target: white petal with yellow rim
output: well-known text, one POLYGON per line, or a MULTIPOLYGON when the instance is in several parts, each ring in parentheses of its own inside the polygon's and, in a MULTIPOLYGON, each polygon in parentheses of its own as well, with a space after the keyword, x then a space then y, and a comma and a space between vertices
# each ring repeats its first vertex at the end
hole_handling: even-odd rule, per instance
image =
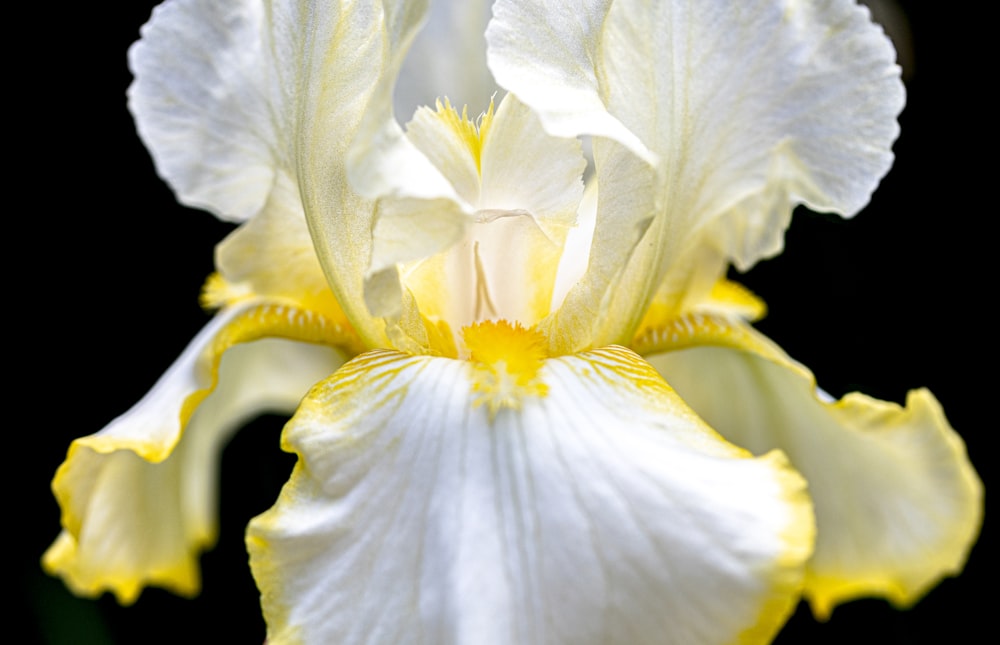
POLYGON ((768 642, 798 597, 802 563, 811 551, 813 521, 802 481, 778 453, 755 459, 721 440, 685 406, 647 364, 626 349, 611 348, 544 361, 537 376, 545 383, 491 418, 486 406, 475 406, 476 368, 472 362, 377 351, 363 355, 314 388, 286 428, 283 442, 300 460, 274 508, 252 521, 247 536, 253 571, 259 585, 271 643, 413 643, 621 642, 692 643, 768 642))
POLYGON ((274 338, 239 344, 243 339, 254 340, 251 329, 246 329, 247 316, 259 311, 254 302, 224 310, 200 333, 144 399, 97 434, 75 440, 52 485, 62 509, 64 530, 42 560, 49 573, 60 575, 76 593, 88 596, 111 590, 123 605, 135 601, 144 586, 157 585, 187 596, 199 590, 198 554, 216 541, 216 504, 219 454, 226 441, 244 422, 265 411, 291 413, 308 387, 337 368, 344 359, 332 348, 274 338))
POLYGON ((783 450, 808 482, 815 507, 818 534, 815 553, 808 566, 805 593, 818 617, 826 617, 836 604, 859 596, 878 595, 904 606, 915 602, 944 576, 960 572, 982 521, 982 484, 968 460, 962 440, 949 425, 935 397, 927 390, 910 391, 905 407, 853 393, 834 403, 817 391, 812 374, 786 357, 774 344, 747 326, 734 325, 730 333, 714 340, 730 347, 698 347, 648 357, 652 363, 693 409, 726 438, 758 454, 775 449, 783 450))

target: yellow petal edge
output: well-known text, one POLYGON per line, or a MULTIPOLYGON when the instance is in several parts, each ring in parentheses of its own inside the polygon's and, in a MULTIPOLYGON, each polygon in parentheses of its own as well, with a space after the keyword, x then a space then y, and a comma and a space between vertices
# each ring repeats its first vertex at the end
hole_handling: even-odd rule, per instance
MULTIPOLYGON (((162 558, 151 557, 144 563, 112 567, 105 561, 93 562, 81 557, 78 544, 88 513, 102 513, 103 509, 89 509, 88 498, 108 465, 106 458, 114 454, 121 455, 112 468, 119 470, 136 468, 140 461, 161 465, 173 453, 196 409, 216 389, 222 355, 233 346, 265 338, 281 338, 333 346, 356 354, 359 341, 346 321, 338 320, 285 303, 251 304, 219 330, 199 356, 196 368, 200 382, 208 384, 186 396, 180 410, 177 428, 169 441, 121 436, 96 434, 77 439, 71 445, 66 459, 58 469, 52 483, 52 489, 61 508, 63 530, 42 557, 42 566, 47 573, 62 577, 67 585, 77 596, 94 597, 105 591, 112 591, 121 605, 133 604, 146 585, 160 586, 183 596, 194 596, 200 589, 198 554, 216 542, 215 527, 195 527, 184 554, 174 553, 162 558)), ((155 549, 159 546, 154 535, 150 537, 155 549)))
POLYGON ((816 526, 812 502, 807 489, 807 483, 789 462, 786 456, 781 451, 773 451, 760 458, 771 463, 779 479, 785 502, 792 511, 791 520, 782 535, 785 549, 777 561, 777 575, 770 595, 763 604, 757 623, 740 634, 735 643, 739 645, 769 644, 788 619, 797 604, 803 583, 800 577, 791 573, 812 555, 816 536, 816 526))
POLYGON ((915 440, 934 445, 936 462, 948 468, 957 463, 954 503, 959 521, 942 517, 941 522, 950 522, 947 538, 933 549, 913 553, 902 570, 894 569, 891 564, 863 572, 830 568, 819 571, 814 567, 807 567, 805 594, 816 617, 821 620, 827 619, 835 606, 848 600, 871 595, 883 596, 900 609, 914 604, 945 577, 956 575, 961 572, 981 528, 983 516, 983 485, 968 459, 965 443, 949 424, 939 403, 928 389, 916 389, 908 393, 905 407, 872 398, 859 393, 850 393, 834 403, 822 403, 846 426, 860 431, 885 435, 907 433, 915 440))
MULTIPOLYGON (((759 610, 754 620, 730 642, 743 645, 770 643, 796 605, 802 591, 804 565, 812 553, 815 537, 815 519, 805 480, 790 465, 786 456, 778 450, 759 457, 727 441, 702 422, 698 421, 703 437, 695 442, 707 441, 723 454, 736 458, 759 460, 773 473, 776 488, 780 489, 779 497, 787 509, 787 524, 781 532, 781 552, 768 564, 769 572, 758 572, 762 579, 759 610)), ((288 440, 287 434, 293 420, 283 433, 282 448, 298 455, 299 461, 276 506, 253 520, 246 539, 258 584, 263 586, 262 601, 269 624, 275 631, 269 634, 270 643, 306 643, 307 636, 291 619, 292 608, 281 590, 289 584, 280 571, 280 565, 270 554, 273 548, 267 534, 276 530, 282 504, 289 504, 300 494, 299 487, 309 467, 303 453, 288 440)), ((316 415, 337 419, 338 413, 323 407, 352 405, 354 401, 381 401, 394 406, 406 391, 393 391, 393 375, 427 358, 408 356, 395 351, 375 350, 357 357, 324 382, 317 384, 297 412, 297 418, 316 415), (368 382, 366 375, 369 371, 381 373, 376 382, 368 382)), ((689 414, 692 419, 697 419, 650 364, 626 348, 611 346, 566 358, 581 359, 590 365, 580 376, 590 379, 602 378, 625 382, 638 389, 653 408, 689 414), (679 403, 684 410, 673 408, 679 403)), ((548 357, 545 362, 563 360, 548 357)))
POLYGON ((846 431, 879 442, 888 450, 911 451, 923 460, 911 466, 928 472, 936 467, 942 471, 949 488, 948 513, 936 513, 944 537, 932 543, 933 548, 913 549, 904 559, 889 562, 878 558, 859 567, 857 562, 828 557, 823 545, 826 535, 843 531, 819 518, 820 541, 814 558, 807 567, 804 594, 818 620, 827 620, 836 604, 866 596, 883 596, 899 608, 911 607, 944 577, 959 574, 981 529, 983 513, 983 485, 968 458, 964 442, 949 424, 939 403, 927 388, 909 391, 905 407, 852 392, 838 401, 831 402, 820 397, 814 376, 808 369, 790 358, 773 342, 737 318, 723 314, 695 312, 669 319, 658 319, 652 311, 632 342, 633 349, 645 356, 710 346, 735 350, 764 360, 788 371, 802 381, 816 403, 846 431))

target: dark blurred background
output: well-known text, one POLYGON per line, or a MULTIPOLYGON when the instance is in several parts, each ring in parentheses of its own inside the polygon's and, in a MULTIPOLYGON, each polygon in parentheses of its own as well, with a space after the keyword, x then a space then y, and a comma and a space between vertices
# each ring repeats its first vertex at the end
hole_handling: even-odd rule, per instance
MULTIPOLYGON (((20 601, 10 619, 27 621, 27 640, 50 643, 263 642, 264 629, 242 539, 245 522, 271 505, 294 460, 277 449, 282 419, 267 416, 244 429, 226 450, 223 460, 220 544, 203 557, 203 593, 193 602, 148 588, 133 607, 120 608, 111 597, 80 601, 39 570, 38 559, 59 528, 59 514, 48 485, 72 438, 95 432, 141 397, 208 319, 196 302, 203 279, 213 270, 212 247, 231 229, 209 215, 180 207, 155 173, 126 109, 124 93, 130 79, 124 55, 154 3, 143 0, 109 8, 89 5, 38 17, 56 29, 33 41, 56 59, 37 58, 28 97, 43 104, 36 114, 31 102, 21 106, 27 123, 41 123, 13 135, 29 139, 26 175, 33 194, 33 212, 13 215, 30 233, 17 237, 33 262, 15 267, 15 300, 37 313, 17 321, 35 341, 21 344, 15 379, 28 379, 17 391, 15 440, 15 513, 8 516, 5 531, 13 542, 15 584, 20 601)), ((770 314, 759 326, 816 374, 821 386, 836 397, 854 389, 901 403, 908 389, 927 385, 939 398, 990 492, 993 478, 986 409, 994 393, 995 352, 991 322, 993 211, 995 114, 987 114, 985 66, 997 57, 981 38, 982 17, 943 11, 942 3, 893 2, 886 17, 906 69, 908 97, 895 165, 865 210, 849 221, 800 211, 788 232, 785 253, 738 277, 769 302, 770 314)), ((801 605, 777 643, 912 644, 979 641, 975 634, 994 625, 995 586, 987 587, 987 574, 995 570, 986 552, 994 539, 989 506, 982 534, 962 577, 946 580, 910 611, 897 611, 881 600, 864 600, 838 607, 829 623, 816 623, 801 605)), ((11 181, 15 195, 25 190, 11 181)))

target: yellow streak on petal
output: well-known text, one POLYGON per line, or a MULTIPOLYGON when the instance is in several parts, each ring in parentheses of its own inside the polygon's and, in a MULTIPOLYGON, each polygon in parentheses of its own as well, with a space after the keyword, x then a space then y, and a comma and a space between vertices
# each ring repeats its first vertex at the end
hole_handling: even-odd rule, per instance
POLYGON ((191 558, 179 559, 172 563, 149 570, 141 579, 128 570, 105 571, 99 580, 90 568, 79 562, 77 539, 65 529, 43 555, 42 567, 47 574, 60 577, 74 594, 81 597, 94 598, 107 589, 111 591, 120 605, 130 607, 137 599, 145 586, 158 586, 183 597, 194 598, 200 590, 200 574, 197 564, 197 554, 212 545, 199 542, 193 546, 191 558))
MULTIPOLYGON (((201 306, 208 311, 253 300, 284 304, 301 310, 313 312, 347 329, 350 325, 345 314, 336 299, 328 288, 307 288, 293 293, 288 291, 277 293, 256 290, 252 281, 248 280, 234 282, 217 271, 208 276, 203 286, 199 299, 201 306)), ((357 354, 364 349, 358 342, 359 347, 357 354)))
MULTIPOLYGON (((745 645, 770 643, 795 608, 804 586, 803 573, 804 566, 813 553, 816 537, 816 524, 813 506, 805 479, 792 467, 787 456, 779 450, 774 450, 757 458, 771 465, 781 495, 789 511, 786 524, 781 533, 782 549, 776 556, 769 580, 770 585, 767 597, 762 599, 761 606, 755 623, 739 634, 733 642, 738 645, 745 645)), ((666 391, 676 397, 672 389, 649 363, 622 347, 611 346, 585 353, 588 359, 594 367, 624 378, 639 390, 647 392, 656 405, 662 405, 666 391)), ((704 431, 727 448, 727 453, 737 458, 754 459, 753 455, 745 449, 730 443, 713 429, 699 420, 704 431)), ((668 414, 681 414, 681 410, 671 409, 668 414)), ((592 378, 595 374, 581 374, 581 378, 592 378)), ((692 416, 696 416, 693 410, 686 409, 692 416)))
POLYGON ((724 315, 701 313, 691 313, 662 321, 642 327, 629 346, 639 355, 647 355, 703 346, 722 346, 752 352, 766 357, 792 369, 805 373, 804 368, 786 358, 780 349, 761 335, 755 334, 746 326, 724 315))
MULTIPOLYGON (((774 445, 785 447, 797 465, 813 484, 820 530, 817 551, 807 567, 804 594, 818 620, 826 620, 837 604, 863 596, 881 596, 903 609, 915 603, 944 576, 959 574, 981 528, 983 487, 966 454, 965 445, 951 427, 935 398, 926 390, 910 391, 905 407, 852 392, 835 403, 818 396, 814 376, 769 340, 741 321, 712 316, 686 316, 644 330, 635 342, 638 351, 653 354, 688 347, 713 345, 736 349, 788 370, 804 382, 796 385, 793 380, 772 392, 782 400, 776 409, 784 413, 768 417, 770 423, 789 424, 787 429, 773 428, 775 438, 759 445, 761 450, 774 445), (869 504, 843 504, 851 495, 835 485, 842 474, 828 468, 850 467, 878 482, 869 504), (837 439, 846 452, 834 454, 822 448, 833 427, 843 435, 837 439), (805 442, 777 436, 797 432, 792 428, 807 429, 815 438, 805 442), (912 489, 919 480, 934 481, 938 496, 912 489), (796 406, 812 406, 798 417, 796 406), (882 553, 884 557, 870 557, 870 553, 882 553), (803 403, 794 403, 804 394, 803 403)), ((741 409, 737 400, 719 394, 717 399, 703 399, 696 407, 727 436, 749 420, 739 415, 724 415, 712 420, 712 407, 741 409)), ((768 365, 762 361, 752 372, 759 376, 768 365)), ((697 392, 681 387, 691 402, 697 392)))
MULTIPOLYGON (((724 310, 729 311, 751 322, 759 320, 765 317, 767 313, 766 303, 743 285, 726 279, 721 279, 714 284, 709 295, 709 300, 704 304, 704 308, 711 311, 718 310, 724 310)), ((699 306, 699 310, 703 308, 699 306)))
POLYGON ((206 280, 199 298, 202 308, 210 311, 254 297, 254 293, 250 287, 243 283, 233 283, 227 280, 219 272, 213 272, 206 280))
POLYGON ((472 390, 481 395, 473 401, 475 405, 486 405, 492 420, 502 408, 520 409, 522 400, 527 397, 545 397, 549 388, 539 377, 539 372, 548 356, 547 342, 543 334, 534 329, 526 329, 518 323, 512 324, 505 320, 479 322, 463 328, 463 338, 471 361, 475 364, 472 390))
POLYGON ((218 379, 218 370, 222 355, 226 350, 235 345, 265 338, 282 338, 310 343, 323 344, 342 349, 351 354, 364 352, 364 346, 347 322, 329 318, 322 314, 290 305, 269 303, 255 307, 238 316, 217 334, 201 357, 211 375, 211 386, 193 393, 185 401, 181 411, 181 425, 185 427, 199 404, 214 390, 218 379))
POLYGON ((467 106, 463 106, 461 116, 446 97, 445 98, 436 100, 436 116, 446 125, 458 134, 459 138, 465 142, 475 161, 477 169, 481 174, 481 153, 492 124, 494 112, 494 102, 492 97, 488 110, 480 116, 476 122, 468 118, 467 106))
POLYGON ((661 299, 655 300, 651 303, 642 320, 635 335, 637 338, 663 327, 668 323, 696 313, 725 317, 731 316, 752 322, 762 319, 767 313, 766 303, 743 285, 723 278, 714 283, 707 298, 682 308, 661 299))
POLYGON ((458 358, 458 349, 455 342, 455 338, 450 326, 446 321, 421 315, 422 322, 426 331, 429 348, 429 355, 451 358, 458 358))
MULTIPOLYGON (((216 387, 219 367, 223 353, 234 345, 267 338, 279 338, 326 345, 340 349, 352 355, 359 354, 365 349, 353 329, 345 322, 332 320, 321 314, 289 305, 268 303, 251 308, 236 317, 220 331, 203 351, 199 359, 199 371, 205 375, 207 386, 190 394, 183 404, 180 417, 181 427, 185 427, 197 407, 216 387)), ((159 443, 130 441, 125 445, 120 437, 95 434, 75 440, 70 448, 68 462, 77 447, 85 447, 99 453, 108 453, 122 449, 131 450, 150 463, 159 463, 169 456, 176 444, 164 445, 159 443)), ((59 481, 59 470, 54 481, 59 481)))

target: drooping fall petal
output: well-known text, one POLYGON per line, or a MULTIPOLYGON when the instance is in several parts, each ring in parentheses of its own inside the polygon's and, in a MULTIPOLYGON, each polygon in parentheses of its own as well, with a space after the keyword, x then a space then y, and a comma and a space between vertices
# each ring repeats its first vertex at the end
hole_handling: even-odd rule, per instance
MULTIPOLYGON (((262 307, 259 302, 249 301, 222 311, 193 341, 141 402, 96 434, 75 440, 52 485, 62 510, 63 532, 42 559, 48 572, 60 575, 75 592, 88 596, 111 590, 122 604, 131 604, 146 585, 162 586, 187 596, 199 590, 198 555, 215 541, 218 459, 223 445, 239 426, 261 412, 292 412, 309 385, 331 373, 343 360, 343 355, 329 347, 274 338, 261 339, 265 330, 291 326, 291 310, 262 307)), ((321 329, 313 329, 315 343, 327 334, 321 329)))
POLYGON ((805 593, 818 617, 827 618, 835 604, 861 596, 879 595, 903 607, 913 604, 944 577, 961 571, 982 522, 982 484, 968 460, 962 440, 950 426, 938 402, 927 389, 910 391, 905 407, 853 393, 835 402, 818 393, 811 372, 793 361, 767 339, 741 323, 711 317, 693 318, 659 331, 666 346, 686 336, 702 336, 702 346, 651 355, 649 360, 692 408, 727 439, 758 454, 780 448, 808 481, 818 520, 816 550, 808 565, 805 593))
POLYGON ((812 520, 802 483, 778 452, 753 460, 708 429, 640 358, 620 348, 543 361, 533 375, 501 393, 488 373, 527 369, 515 356, 489 364, 378 351, 363 355, 314 388, 287 427, 282 441, 300 459, 276 506, 250 523, 248 544, 269 627, 269 643, 450 642, 686 643, 768 642, 793 605, 799 589, 799 568, 811 549, 812 520))

